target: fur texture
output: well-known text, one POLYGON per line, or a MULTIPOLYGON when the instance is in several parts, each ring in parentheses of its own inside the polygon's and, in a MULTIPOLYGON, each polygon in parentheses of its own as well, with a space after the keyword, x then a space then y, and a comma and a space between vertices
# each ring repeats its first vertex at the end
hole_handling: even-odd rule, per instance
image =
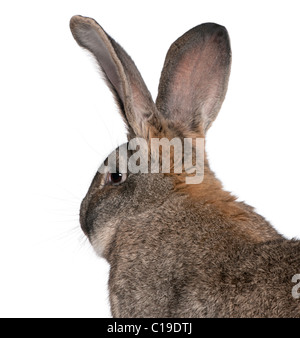
MULTIPOLYGON (((111 266, 109 284, 111 310, 114 317, 300 317, 300 300, 292 297, 292 276, 300 272, 300 241, 284 239, 266 220, 245 203, 237 202, 235 197, 222 189, 222 185, 211 170, 205 156, 204 181, 197 185, 185 184, 185 174, 124 174, 120 184, 113 183, 109 172, 104 174, 97 173, 81 206, 80 215, 81 226, 97 253, 108 261, 111 266)), ((89 50, 95 57, 119 106, 120 112, 128 128, 128 139, 138 136, 146 139, 150 143, 152 137, 181 137, 203 137, 217 115, 225 96, 230 72, 231 56, 229 37, 224 27, 210 23, 195 27, 174 42, 168 52, 160 80, 159 93, 155 104, 140 74, 129 56, 93 19, 75 16, 70 23, 72 33, 79 45, 89 50)))

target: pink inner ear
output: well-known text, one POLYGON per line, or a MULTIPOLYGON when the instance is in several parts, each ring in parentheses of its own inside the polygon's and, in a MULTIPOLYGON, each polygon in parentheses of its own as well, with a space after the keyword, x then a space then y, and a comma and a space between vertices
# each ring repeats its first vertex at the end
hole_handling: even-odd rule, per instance
POLYGON ((157 101, 158 107, 166 117, 180 124, 188 125, 193 128, 199 127, 205 131, 210 125, 215 118, 222 103, 227 89, 227 85, 230 66, 230 47, 228 35, 223 27, 213 24, 205 24, 196 27, 177 40, 171 47, 168 53, 162 75, 160 87, 160 92, 157 101))
POLYGON ((171 85, 172 99, 170 103, 170 109, 176 114, 178 119, 183 121, 186 117, 183 113, 192 114, 196 113, 200 118, 200 114, 205 128, 206 121, 209 117, 210 112, 212 111, 218 100, 219 92, 223 82, 219 77, 221 69, 220 68, 222 54, 217 53, 214 41, 214 36, 212 36, 205 44, 194 49, 188 53, 185 53, 179 63, 171 85))

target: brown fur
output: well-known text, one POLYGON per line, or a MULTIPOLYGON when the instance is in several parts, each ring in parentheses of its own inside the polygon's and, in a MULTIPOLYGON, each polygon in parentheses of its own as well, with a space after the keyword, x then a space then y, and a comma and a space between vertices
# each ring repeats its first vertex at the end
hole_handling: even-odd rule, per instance
MULTIPOLYGON (((283 238, 270 224, 251 207, 242 202, 237 202, 235 197, 223 190, 222 185, 211 170, 205 155, 204 178, 201 184, 186 184, 186 173, 178 174, 127 174, 121 184, 115 185, 108 180, 110 173, 103 174, 97 173, 81 206, 80 215, 81 226, 97 253, 108 261, 111 266, 109 284, 111 310, 114 317, 300 317, 300 300, 292 297, 292 276, 300 272, 300 242, 283 238)), ((93 53, 119 106, 121 114, 127 124, 129 140, 136 136, 143 137, 150 143, 153 137, 180 138, 204 137, 207 130, 215 119, 225 97, 230 70, 231 54, 229 38, 225 27, 210 23, 197 26, 175 41, 168 52, 160 81, 158 97, 155 104, 131 58, 93 19, 76 16, 71 19, 70 25, 74 37, 79 44, 93 53)))

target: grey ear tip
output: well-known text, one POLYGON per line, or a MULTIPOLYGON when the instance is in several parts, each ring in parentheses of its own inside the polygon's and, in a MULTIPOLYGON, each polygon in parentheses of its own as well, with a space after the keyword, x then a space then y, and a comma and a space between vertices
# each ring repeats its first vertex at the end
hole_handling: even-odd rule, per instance
POLYGON ((216 23, 210 22, 206 22, 208 23, 204 23, 196 27, 199 29, 199 30, 213 33, 216 33, 221 36, 224 32, 225 35, 228 35, 228 32, 225 26, 216 23))
POLYGON ((75 15, 71 17, 70 21, 69 25, 70 23, 70 27, 71 29, 73 28, 79 23, 80 19, 81 18, 83 17, 79 15, 75 15))
POLYGON ((206 22, 208 23, 203 23, 197 26, 196 26, 187 32, 182 36, 188 39, 199 41, 210 39, 210 37, 213 37, 214 41, 218 43, 226 45, 230 44, 230 40, 228 32, 225 26, 220 25, 212 22, 206 22))
POLYGON ((205 22, 207 23, 203 23, 198 26, 204 26, 211 27, 216 29, 220 28, 221 29, 225 29, 226 31, 226 27, 222 25, 218 24, 214 22, 205 22))
POLYGON ((75 31, 76 29, 77 28, 84 25, 85 26, 93 26, 97 23, 92 18, 86 17, 79 15, 76 15, 72 16, 69 23, 71 31, 75 31))
POLYGON ((78 15, 74 15, 70 20, 69 25, 71 31, 75 39, 76 41, 77 39, 77 32, 79 27, 82 22, 82 17, 78 15))

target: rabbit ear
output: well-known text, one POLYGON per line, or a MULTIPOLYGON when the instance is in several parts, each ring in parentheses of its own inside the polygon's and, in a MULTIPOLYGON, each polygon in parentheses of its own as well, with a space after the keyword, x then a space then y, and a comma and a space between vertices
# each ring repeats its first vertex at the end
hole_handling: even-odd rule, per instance
POLYGON ((167 54, 160 81, 158 95, 156 102, 158 110, 163 114, 165 118, 180 126, 185 126, 189 132, 199 132, 204 135, 207 130, 216 117, 226 94, 230 71, 231 59, 231 51, 229 37, 225 27, 212 23, 206 23, 193 28, 182 36, 172 44, 167 54))
POLYGON ((90 51, 95 57, 106 78, 108 84, 115 98, 124 119, 127 125, 129 133, 129 138, 136 136, 146 137, 148 120, 155 114, 156 107, 148 90, 140 74, 130 56, 125 52, 123 48, 110 37, 94 19, 79 16, 73 16, 70 22, 70 28, 75 39, 80 46, 90 51))

